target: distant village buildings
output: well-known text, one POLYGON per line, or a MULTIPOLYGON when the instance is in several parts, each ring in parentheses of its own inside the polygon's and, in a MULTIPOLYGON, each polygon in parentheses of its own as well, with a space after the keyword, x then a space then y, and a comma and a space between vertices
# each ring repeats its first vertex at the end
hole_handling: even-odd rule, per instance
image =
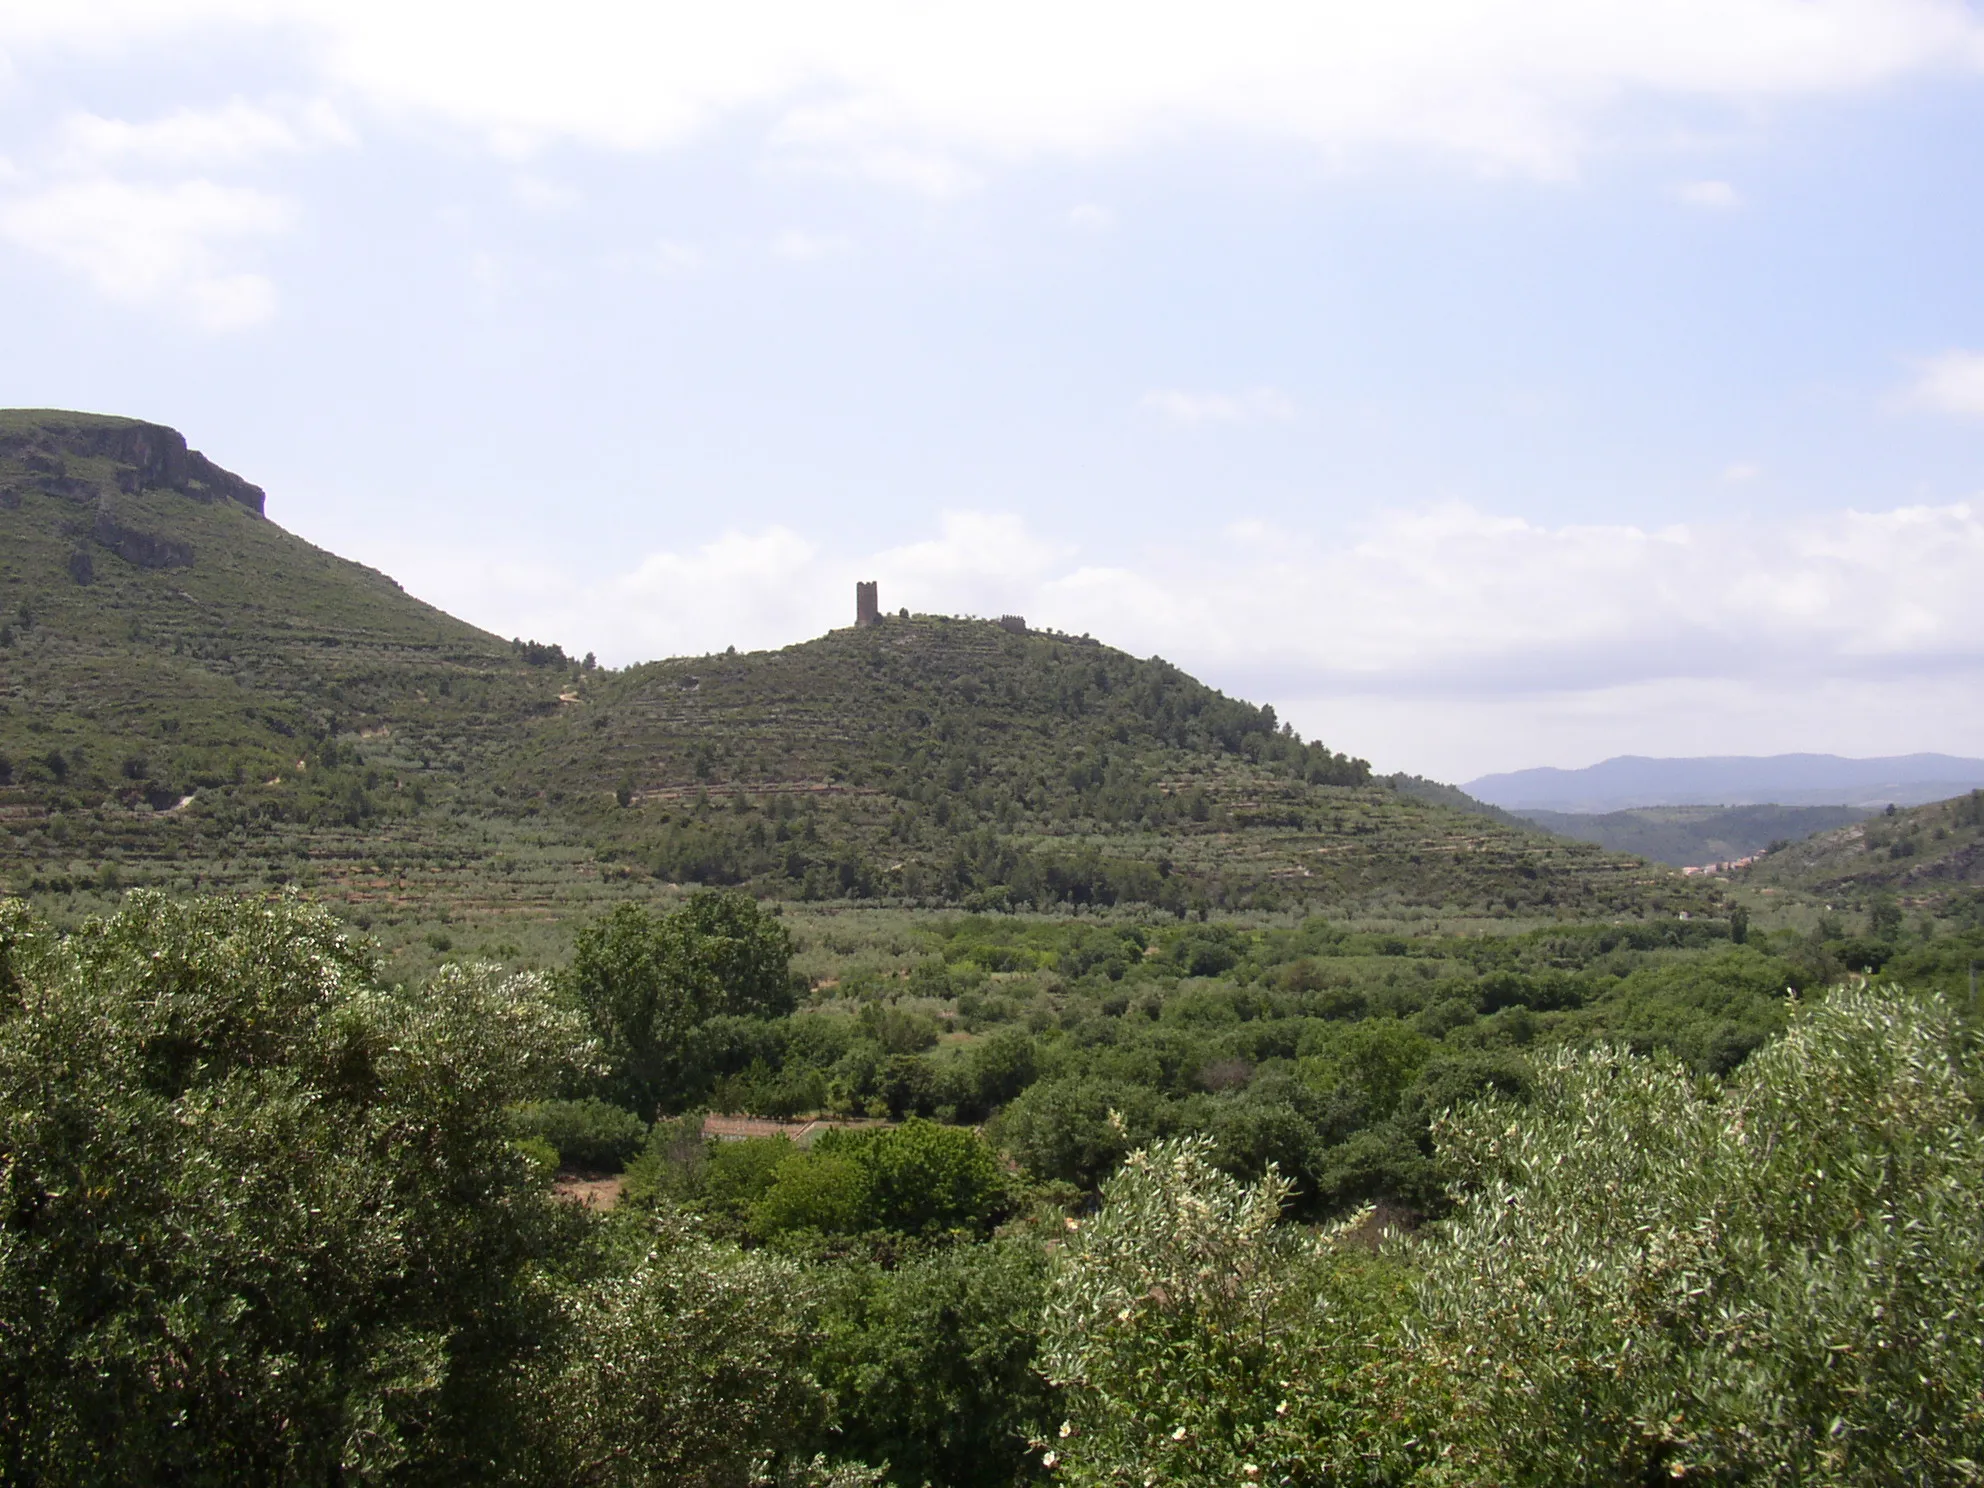
POLYGON ((1725 862, 1682 867, 1681 872, 1686 876, 1726 874, 1731 871, 1745 867, 1759 860, 1764 854, 1759 853, 1731 860, 1725 862))

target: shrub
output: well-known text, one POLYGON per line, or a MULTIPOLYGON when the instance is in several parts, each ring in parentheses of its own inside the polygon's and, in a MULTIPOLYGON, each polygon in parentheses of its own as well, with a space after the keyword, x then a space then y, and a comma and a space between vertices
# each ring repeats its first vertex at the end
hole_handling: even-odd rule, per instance
POLYGON ((555 1150, 558 1162, 566 1168, 597 1172, 619 1172, 643 1148, 648 1126, 632 1113, 594 1098, 579 1100, 559 1100, 531 1103, 517 1107, 513 1115, 519 1136, 540 1139, 555 1150))
POLYGON ((973 1131, 913 1118, 899 1128, 837 1129, 821 1133, 810 1152, 794 1150, 777 1162, 752 1211, 752 1228, 763 1238, 804 1229, 835 1236, 882 1232, 924 1237, 956 1232, 983 1232, 1007 1210, 1012 1188, 993 1151, 973 1131))
POLYGON ((930 1482, 952 1488, 1008 1488, 1027 1477, 1030 1440, 1056 1424, 1053 1393, 1035 1367, 1048 1254, 1036 1238, 1015 1238, 941 1248, 888 1268, 864 1262, 836 1268, 810 1365, 837 1403, 829 1438, 856 1457, 889 1463, 891 1481, 909 1488, 930 1482))
POLYGON ((1191 1138, 1157 1144, 1133 1155, 1103 1187, 1101 1212, 1076 1228, 1054 1260, 1042 1344, 1043 1371, 1064 1393, 1067 1422, 1043 1447, 1060 1480, 1087 1485, 1377 1481, 1403 1414, 1381 1383, 1404 1306, 1398 1268, 1365 1253, 1315 1239, 1279 1220, 1289 1185, 1274 1173, 1246 1187, 1213 1168, 1207 1141, 1191 1138))
POLYGON ((805 1269, 780 1257, 687 1238, 663 1227, 632 1269, 576 1297, 571 1322, 589 1346, 572 1354, 562 1373, 542 1382, 543 1399, 553 1403, 559 1449, 543 1475, 547 1481, 602 1482, 620 1488, 749 1488, 769 1484, 845 1488, 876 1482, 876 1475, 854 1466, 833 1470, 821 1459, 807 1459, 802 1443, 816 1436, 827 1404, 804 1362, 817 1332, 817 1281, 805 1269))

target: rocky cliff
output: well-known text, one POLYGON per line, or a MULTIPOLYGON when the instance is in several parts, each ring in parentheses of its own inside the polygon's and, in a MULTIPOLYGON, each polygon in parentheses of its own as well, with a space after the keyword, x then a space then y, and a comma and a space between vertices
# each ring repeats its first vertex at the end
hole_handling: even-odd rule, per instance
POLYGON ((165 488, 199 501, 230 501, 259 516, 264 514, 265 492, 189 448, 183 435, 168 427, 134 420, 63 412, 23 411, 21 424, 0 428, 0 458, 18 462, 34 486, 50 494, 81 502, 96 502, 116 492, 128 494, 165 488))

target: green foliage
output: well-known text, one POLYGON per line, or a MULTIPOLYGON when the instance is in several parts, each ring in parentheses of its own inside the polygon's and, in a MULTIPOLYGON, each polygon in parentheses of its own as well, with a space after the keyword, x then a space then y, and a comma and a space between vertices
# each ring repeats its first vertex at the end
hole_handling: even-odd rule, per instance
POLYGON ((816 1161, 849 1160, 866 1171, 871 1184, 868 1228, 915 1236, 929 1236, 951 1231, 983 1231, 999 1218, 1010 1202, 1010 1187, 994 1153, 974 1131, 913 1118, 897 1128, 829 1129, 816 1140, 811 1158, 816 1161))
POLYGON ((1734 1483, 1862 1484, 1974 1482, 1984 1425, 1984 1285, 1975 1246, 1984 1217, 1984 1142, 1975 1095, 1980 1058, 1943 1006, 1892 991, 1839 991, 1806 1012, 1723 1087, 1666 1058, 1564 1050, 1540 1062, 1526 1107, 1498 1098, 1465 1106, 1435 1123, 1443 1160, 1460 1178, 1455 1217, 1373 1261, 1338 1237, 1309 1238, 1276 1220, 1289 1188, 1275 1175, 1246 1187, 1217 1172, 1203 1142, 1163 1143, 1137 1154, 1104 1186, 1102 1211, 1057 1256, 1042 1356, 1066 1397, 1068 1422, 1045 1446, 1068 1481, 1086 1483, 1409 1481, 1450 1484, 1623 1484, 1678 1479, 1734 1483))
POLYGON ((532 1273, 557 1231, 504 1119, 504 1105, 540 1092, 585 1053, 579 1026, 534 979, 456 966, 417 991, 377 987, 367 953, 330 916, 291 901, 174 903, 140 892, 117 917, 60 939, 13 901, 0 905, 0 1385, 0 1476, 10 1481, 215 1483, 350 1475, 429 1482, 490 1470, 530 1427, 517 1411, 510 1362, 519 1339, 546 1325, 548 1301, 532 1273))
POLYGON ((1533 1102, 1520 1114, 1490 1103, 1442 1122, 1439 1138, 1465 1179, 1460 1212, 1427 1251, 1413 1359, 1445 1380, 1455 1402, 1448 1457, 1470 1482, 1609 1483, 1663 1476, 1782 1483, 1972 1482, 1984 1419, 1984 1286, 1975 1246, 1984 1218, 1984 1141, 1959 1062, 1975 1065, 1943 1010, 1896 993, 1839 992, 1795 1019, 1781 1040, 1751 1058, 1725 1092, 1668 1062, 1566 1052, 1542 1064, 1533 1102))
POLYGON ((636 905, 623 905, 579 932, 567 978, 572 994, 598 1036, 607 1064, 605 1091, 617 1102, 643 1113, 680 1108, 694 1095, 687 1055, 696 1030, 715 1016, 774 1016, 791 1011, 795 994, 789 966, 792 940, 778 917, 742 895, 703 893, 691 896, 679 909, 658 916, 636 905))
POLYGON ((1043 1081, 1028 1088, 1002 1115, 994 1128, 998 1141, 1036 1179, 1062 1181, 1093 1189, 1138 1144, 1156 1132, 1160 1118, 1159 1105, 1148 1088, 1121 1082, 1071 1077, 1043 1081))
POLYGON ((973 1131, 913 1118, 901 1126, 825 1130, 806 1148, 778 1136, 707 1142, 671 1123, 658 1124, 647 1154, 630 1170, 630 1196, 639 1203, 675 1205, 704 1215, 726 1233, 762 1241, 796 1236, 926 1238, 984 1234, 1011 1209, 1015 1192, 994 1151, 973 1131))
POLYGON ((1273 1173, 1245 1187, 1212 1168, 1206 1143, 1189 1138, 1140 1150, 1104 1187, 1102 1211, 1079 1226, 1055 1258, 1042 1349, 1045 1372, 1064 1392, 1067 1421, 1041 1445, 1059 1480, 1080 1484, 1286 1483, 1371 1480, 1395 1414, 1390 1406, 1372 1409, 1380 1388, 1371 1379, 1396 1341, 1400 1280, 1384 1263, 1279 1222, 1289 1185, 1273 1173))
POLYGON ((516 1108, 512 1116, 520 1138, 541 1140, 552 1149, 558 1162, 566 1167, 591 1172, 618 1172, 643 1147, 648 1133, 647 1124, 630 1112, 594 1098, 526 1103, 516 1108))
POLYGON ((1046 1252, 1037 1239, 1018 1237, 932 1250, 888 1270, 866 1262, 850 1263, 829 1280, 820 1340, 811 1357, 812 1367, 836 1405, 827 1438, 840 1451, 865 1461, 889 1463, 889 1481, 907 1488, 929 1483, 955 1488, 1005 1488, 1036 1476, 1038 1459, 1029 1444, 1056 1423, 1053 1393, 1035 1367, 1047 1272, 1046 1252))
POLYGON ((806 1365, 817 1332, 818 1282, 803 1267, 773 1255, 693 1239, 663 1229, 633 1267, 574 1298, 570 1327, 587 1342, 542 1388, 558 1441, 546 1467, 547 1480, 603 1483, 618 1488, 752 1488, 756 1485, 873 1482, 859 1470, 834 1476, 802 1446, 819 1435, 827 1403, 806 1365))

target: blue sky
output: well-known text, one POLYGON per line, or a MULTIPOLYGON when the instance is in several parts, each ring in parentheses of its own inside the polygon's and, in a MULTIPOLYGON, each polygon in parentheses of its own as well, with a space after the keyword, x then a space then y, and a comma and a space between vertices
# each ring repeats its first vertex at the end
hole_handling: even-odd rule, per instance
POLYGON ((663 654, 784 644, 846 621, 854 578, 878 577, 887 607, 1005 613, 1166 656, 1380 765, 1452 777, 1625 753, 1984 751, 1984 16, 1934 0, 1280 4, 517 6, 174 0, 17 0, 0 19, 0 400, 157 418, 268 490, 274 519, 498 633, 540 635, 617 664, 663 654))

